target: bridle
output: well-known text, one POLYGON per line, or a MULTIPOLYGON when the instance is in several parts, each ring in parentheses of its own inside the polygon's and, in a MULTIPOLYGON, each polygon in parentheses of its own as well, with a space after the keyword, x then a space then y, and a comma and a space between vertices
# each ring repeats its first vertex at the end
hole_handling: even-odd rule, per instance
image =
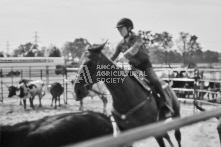
MULTIPOLYGON (((103 94, 93 89, 92 90, 92 86, 97 82, 93 82, 94 78, 92 77, 95 77, 95 73, 97 72, 93 73, 91 76, 90 74, 92 82, 85 82, 87 83, 83 84, 83 88, 84 87, 88 90, 95 92, 95 93, 103 95, 103 94)), ((91 62, 95 65, 99 65, 100 63, 101 53, 97 54, 92 51, 87 51, 84 53, 89 52, 97 56, 98 57, 96 62, 92 62, 94 61, 91 62)), ((99 68, 98 72, 100 70, 99 68)))

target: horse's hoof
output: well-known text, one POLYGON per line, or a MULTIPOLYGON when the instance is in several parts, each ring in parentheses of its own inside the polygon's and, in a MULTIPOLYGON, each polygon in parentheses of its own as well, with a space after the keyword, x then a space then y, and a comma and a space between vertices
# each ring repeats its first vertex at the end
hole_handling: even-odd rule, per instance
POLYGON ((105 110, 102 112, 106 115, 107 115, 107 111, 105 110))

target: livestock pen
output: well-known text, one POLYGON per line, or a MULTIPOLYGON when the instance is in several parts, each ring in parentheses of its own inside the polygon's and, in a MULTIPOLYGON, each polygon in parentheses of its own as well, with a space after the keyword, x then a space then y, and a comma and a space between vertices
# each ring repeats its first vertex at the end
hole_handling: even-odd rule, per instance
POLYGON ((0 78, 0 90, 1 92, 0 99, 3 103, 5 97, 6 98, 7 98, 8 92, 8 86, 10 86, 14 85, 14 86, 18 85, 18 84, 21 79, 36 80, 43 80, 45 84, 45 88, 49 85, 54 82, 58 82, 65 86, 64 81, 65 78, 63 77, 66 75, 58 74, 60 75, 55 74, 55 66, 20 66, 18 67, 1 67, 1 69, 0 69, 2 74, 0 78), (18 74, 13 74, 16 73, 18 74))
MULTIPOLYGON (((29 111, 25 112, 17 106, 9 106, 7 105, 11 104, 6 101, 5 100, 5 104, 1 106, 1 114, 0 112, 1 117, 0 119, 1 124, 7 124, 24 121, 25 120, 35 120, 43 117, 44 116, 52 115, 60 113, 71 112, 79 111, 78 110, 76 103, 70 103, 55 110, 54 109, 45 107, 36 111, 29 111)), ((191 139, 192 138, 187 136, 190 134, 194 134, 197 137, 199 137, 200 142, 208 143, 210 146, 209 140, 216 141, 217 144, 218 140, 216 129, 215 131, 217 120, 213 119, 206 122, 200 122, 205 125, 200 125, 200 128, 198 127, 199 125, 195 126, 187 126, 189 127, 182 130, 183 138, 184 141, 193 142, 197 142, 195 138, 191 139), (188 134, 188 128, 192 129, 194 130, 191 130, 195 132, 200 131, 197 134, 192 132, 188 134), (206 134, 201 134, 203 136, 200 140, 199 133, 206 132, 206 134), (205 129, 208 128, 209 126, 209 129, 205 129)), ((56 75, 53 70, 49 71, 51 77, 48 78, 50 84, 54 80, 62 82, 66 79, 70 79, 74 78, 74 73, 76 73, 75 69, 73 71, 68 73, 67 77, 64 77, 67 75, 56 75), (55 78, 52 78, 54 74, 55 78)), ((94 101, 86 101, 87 105, 87 109, 90 109, 94 111, 102 111, 102 106, 100 102, 96 100, 92 100, 94 101)), ((186 105, 182 105, 181 110, 182 108, 182 117, 185 116, 188 111, 188 114, 192 115, 192 105, 186 105)), ((109 104, 108 102, 108 111, 110 111, 111 104, 111 100, 109 104)), ((143 143, 138 143, 140 144, 135 147, 141 146, 142 147, 146 145, 140 145, 143 143)), ((115 139, 119 140, 117 139, 122 140, 121 136, 120 137, 115 139)), ((147 138, 146 133, 143 137, 143 138, 147 138)), ((40 78, 38 77, 33 77, 32 75, 31 79, 34 78, 40 78)), ((71 88, 71 85, 68 85, 68 89, 71 88)), ((135 137, 136 140, 136 136, 135 136, 131 134, 131 137, 135 137)), ((43 81, 47 78, 43 77, 43 81)), ((7 78, 10 79, 9 84, 11 82, 11 78, 7 78)), ((3 82, 5 77, 2 78, 3 82)), ((41 71, 45 73, 47 72, 45 71, 41 71)), ((16 77, 19 79, 22 77, 16 77)), ((210 107, 213 109, 216 107, 210 107)), ((114 140, 113 143, 117 143, 114 140)), ((15 81, 15 77, 13 77, 14 79, 13 80, 15 81)), ((70 98, 71 96, 73 94, 70 94, 70 98)), ((142 139, 141 137, 137 140, 141 139, 142 139)), ((151 147, 155 145, 150 145, 151 147)), ((6 87, 3 88, 6 90, 6 87)), ((142 133, 139 134, 142 135, 142 133)), ((152 142, 155 143, 155 141, 152 142)), ((207 147, 206 144, 205 147, 207 147)), ((135 140, 130 140, 133 141, 135 140)))

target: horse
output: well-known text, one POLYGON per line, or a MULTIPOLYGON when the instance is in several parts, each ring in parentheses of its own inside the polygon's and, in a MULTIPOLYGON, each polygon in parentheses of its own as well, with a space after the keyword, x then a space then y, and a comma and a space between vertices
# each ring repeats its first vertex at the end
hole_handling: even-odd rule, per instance
MULTIPOLYGON (((74 84, 74 89, 76 96, 76 100, 80 100, 84 98, 87 94, 89 89, 91 88, 93 84, 98 82, 103 81, 112 96, 112 114, 115 120, 120 131, 124 131, 141 126, 151 124, 162 120, 162 118, 159 118, 159 111, 158 107, 157 102, 154 97, 155 95, 151 91, 147 91, 138 81, 135 77, 128 74, 124 75, 125 71, 124 69, 118 67, 101 52, 106 43, 99 45, 90 47, 84 52, 81 58, 81 65, 80 65, 77 78, 74 84)), ((168 85, 169 90, 167 90, 169 96, 168 101, 174 111, 172 118, 180 117, 180 106, 177 98, 175 94, 168 85)), ((166 147, 163 139, 164 136, 168 136, 167 132, 161 136, 156 136, 155 138, 160 147, 166 147)), ((181 147, 181 134, 180 129, 175 129, 175 137, 178 143, 179 147, 181 147)))

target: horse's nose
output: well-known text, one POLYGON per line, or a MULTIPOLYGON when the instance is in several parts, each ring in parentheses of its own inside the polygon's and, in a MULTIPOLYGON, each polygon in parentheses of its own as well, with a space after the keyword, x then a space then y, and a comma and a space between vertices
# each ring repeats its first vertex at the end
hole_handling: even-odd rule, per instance
POLYGON ((90 85, 92 84, 85 84, 85 86, 84 87, 88 90, 90 90, 92 86, 90 85))

